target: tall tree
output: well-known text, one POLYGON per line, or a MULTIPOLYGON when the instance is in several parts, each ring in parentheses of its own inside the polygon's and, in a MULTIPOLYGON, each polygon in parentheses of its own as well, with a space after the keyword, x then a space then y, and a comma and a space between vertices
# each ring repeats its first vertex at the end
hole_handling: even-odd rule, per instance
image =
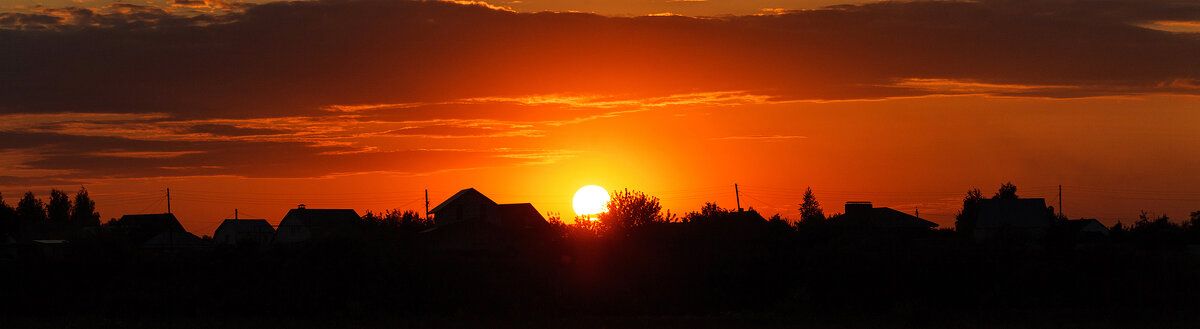
POLYGON ((72 207, 70 197, 64 192, 53 188, 50 193, 50 198, 46 208, 48 219, 52 222, 61 224, 65 224, 69 221, 72 207))
POLYGON ((979 214, 979 202, 983 199, 981 191, 977 188, 966 191, 966 196, 964 196, 962 208, 956 216, 955 224, 957 232, 964 234, 971 237, 975 228, 975 224, 979 214))
POLYGON ((1019 199, 1016 193, 1017 187, 1013 184, 1011 182, 1007 182, 1000 187, 997 192, 991 199, 1019 199))
POLYGON ((25 193, 23 198, 19 201, 16 209, 17 215, 22 225, 28 225, 45 221, 47 216, 45 206, 41 200, 36 198, 36 195, 30 191, 25 193))
POLYGON ((6 203, 0 195, 0 235, 5 234, 15 234, 18 226, 17 221, 17 215, 15 209, 6 203))
POLYGON ((799 208, 801 216, 800 221, 802 223, 816 223, 824 221, 826 218, 820 205, 816 199, 810 187, 806 189, 803 198, 803 202, 801 203, 799 208))
POLYGON ((82 185, 81 188, 77 193, 74 200, 74 204, 71 212, 70 221, 72 225, 81 226, 96 226, 100 224, 99 220, 100 216, 95 209, 95 202, 90 199, 88 192, 82 185))
POLYGON ((625 234, 629 231, 648 224, 668 221, 669 217, 663 215, 661 206, 657 197, 649 196, 642 192, 625 189, 621 191, 614 191, 606 205, 607 211, 599 215, 600 228, 606 233, 625 234))

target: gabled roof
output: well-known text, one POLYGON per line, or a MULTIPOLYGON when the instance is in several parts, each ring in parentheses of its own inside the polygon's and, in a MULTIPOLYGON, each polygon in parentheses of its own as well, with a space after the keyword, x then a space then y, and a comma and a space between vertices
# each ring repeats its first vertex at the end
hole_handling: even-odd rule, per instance
POLYGON ((185 230, 174 215, 170 213, 164 213, 162 214, 146 214, 124 215, 117 221, 117 225, 121 227, 141 232, 156 232, 177 231, 181 232, 185 230))
POLYGON ((234 233, 263 233, 270 234, 275 232, 274 228, 264 219, 225 219, 215 231, 214 235, 221 233, 219 232, 228 231, 234 233))
POLYGON ((872 225, 883 227, 906 227, 933 228, 939 225, 930 221, 887 207, 872 208, 870 221, 872 225))
POLYGON ((1050 224, 1050 215, 1043 198, 1029 198, 1027 199, 984 199, 979 202, 979 216, 976 224, 976 228, 989 229, 998 228, 1002 226, 1010 226, 1018 228, 1044 228, 1050 224))
POLYGON ((158 234, 142 244, 141 248, 154 249, 193 249, 202 248, 204 244, 203 240, 193 234, 186 232, 169 231, 158 234))
POLYGON ((871 207, 870 203, 862 202, 854 202, 847 205, 847 212, 841 216, 841 220, 858 225, 863 225, 880 228, 918 228, 922 229, 933 228, 940 225, 926 220, 888 207, 871 207))
POLYGON ((1074 220, 1068 220, 1064 221, 1063 225, 1068 232, 1076 233, 1081 232, 1090 227, 1089 231, 1101 233, 1107 235, 1110 230, 1096 219, 1076 219, 1074 220))
POLYGON ((166 232, 187 232, 172 213, 164 213, 162 214, 146 214, 124 215, 116 222, 116 227, 127 234, 130 239, 136 244, 140 244, 161 233, 166 232))
POLYGON ((492 204, 497 204, 489 198, 484 195, 473 188, 468 188, 461 190, 429 211, 430 214, 438 212, 447 206, 453 204, 459 200, 467 198, 468 196, 481 198, 492 204))
POLYGON ((532 228, 538 228, 548 224, 540 213, 529 203, 520 203, 518 204, 502 204, 498 205, 499 218, 504 222, 501 225, 511 228, 523 229, 532 228))
POLYGON ((291 209, 280 222, 280 226, 318 226, 339 225, 359 220, 361 217, 352 209, 316 209, 299 208, 295 209, 291 209))

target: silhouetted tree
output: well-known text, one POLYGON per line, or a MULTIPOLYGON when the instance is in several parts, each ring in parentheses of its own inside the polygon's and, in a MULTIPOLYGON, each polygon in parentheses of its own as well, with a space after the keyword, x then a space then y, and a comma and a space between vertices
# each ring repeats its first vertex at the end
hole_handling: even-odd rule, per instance
POLYGON ((716 220, 729 214, 730 210, 722 208, 715 203, 711 202, 706 202, 699 212, 689 212, 684 215, 682 221, 686 223, 697 222, 707 222, 716 220))
POLYGON ((90 199, 88 192, 83 186, 76 194, 71 212, 70 223, 76 226, 96 226, 100 224, 100 215, 95 210, 95 202, 90 199))
POLYGON ((976 188, 967 191, 966 196, 964 196, 962 208, 956 216, 955 225, 956 231, 969 237, 972 236, 979 213, 979 203, 983 198, 980 190, 976 188))
POLYGON ((1183 228, 1179 225, 1170 221, 1169 217, 1165 214, 1158 216, 1146 211, 1141 211, 1139 219, 1129 230, 1129 234, 1130 240, 1136 244, 1149 249, 1154 249, 1166 247, 1181 247, 1184 242, 1185 234, 1183 228))
POLYGON ((600 229, 600 224, 598 219, 594 219, 587 216, 575 216, 573 224, 569 225, 568 231, 567 233, 569 237, 574 238, 584 237, 585 238, 592 238, 596 237, 600 229))
POLYGON ((379 213, 375 213, 368 209, 361 217, 362 222, 369 226, 382 229, 395 230, 403 232, 414 233, 423 230, 432 226, 432 220, 421 216, 417 211, 409 210, 392 209, 379 213))
POLYGON ((669 216, 664 216, 658 197, 649 196, 642 192, 625 189, 621 191, 614 191, 606 204, 607 212, 599 214, 599 222, 601 230, 605 233, 624 234, 633 229, 653 223, 669 222, 669 216))
POLYGON ((48 219, 52 222, 58 224, 65 224, 69 221, 72 207, 70 197, 65 192, 55 189, 51 189, 49 201, 46 207, 48 219))
POLYGON ((820 205, 816 199, 810 187, 806 189, 803 197, 803 201, 800 205, 800 222, 805 223, 815 223, 824 222, 826 218, 820 205))
POLYGON ((15 209, 6 203, 0 195, 0 235, 5 234, 15 234, 17 227, 17 215, 15 209))
POLYGON ((991 199, 1019 199, 1016 193, 1017 187, 1013 184, 1011 182, 1007 182, 1000 187, 997 192, 991 199))
POLYGON ((17 215, 20 220, 22 225, 30 225, 36 223, 41 223, 45 221, 47 216, 44 203, 39 199, 37 199, 34 193, 30 191, 25 193, 23 198, 19 202, 16 209, 17 215))

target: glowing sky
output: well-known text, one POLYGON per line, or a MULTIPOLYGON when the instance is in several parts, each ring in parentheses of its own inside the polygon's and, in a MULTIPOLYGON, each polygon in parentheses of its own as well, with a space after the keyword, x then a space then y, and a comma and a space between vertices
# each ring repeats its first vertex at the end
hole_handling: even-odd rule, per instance
POLYGON ((310 208, 421 209, 424 188, 435 205, 461 188, 473 187, 501 203, 532 202, 539 210, 572 216, 571 197, 580 186, 595 184, 611 190, 630 187, 658 197, 675 213, 697 210, 706 200, 734 208, 733 183, 740 185, 742 206, 795 218, 802 190, 810 185, 828 213, 840 212, 844 201, 871 201, 951 226, 963 193, 974 186, 988 193, 1009 180, 1023 197, 1042 197, 1057 206, 1057 185, 1062 185, 1067 216, 1131 221, 1142 209, 1183 218, 1200 207, 1200 39, 1200 4, 1188 1, 1079 1, 875 2, 827 7, 820 1, 534 1, 482 4, 377 0, 247 3, 213 1, 85 2, 19 2, 0 9, 0 107, 0 191, 10 205, 27 189, 45 197, 51 187, 72 191, 87 185, 104 219, 132 213, 165 211, 164 188, 171 187, 173 210, 190 231, 207 235, 237 207, 241 216, 278 221, 288 209, 305 202, 310 208), (636 16, 666 12, 704 16, 636 16))

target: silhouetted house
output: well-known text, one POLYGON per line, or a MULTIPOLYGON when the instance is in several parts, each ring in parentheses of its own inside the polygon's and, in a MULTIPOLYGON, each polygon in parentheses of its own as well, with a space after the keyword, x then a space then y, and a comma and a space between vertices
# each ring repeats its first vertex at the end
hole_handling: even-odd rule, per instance
POLYGON ((247 245, 260 246, 269 243, 275 234, 274 228, 264 219, 226 219, 222 223, 215 231, 213 237, 213 243, 217 245, 233 246, 236 245, 247 245))
POLYGON ((1094 247, 1107 241, 1110 233, 1108 228, 1095 219, 1076 219, 1062 221, 1059 227, 1064 238, 1069 239, 1066 241, 1076 248, 1087 248, 1094 247))
POLYGON ((161 214, 147 214, 125 215, 118 219, 115 224, 115 228, 125 234, 128 239, 136 245, 141 246, 152 238, 166 232, 179 232, 186 233, 186 231, 173 214, 169 213, 163 213, 161 214))
POLYGON ((271 243, 282 244, 293 244, 308 241, 314 238, 337 236, 343 236, 362 218, 352 209, 307 209, 303 204, 297 208, 290 210, 281 221, 271 243))
POLYGON ((856 229, 870 231, 924 231, 937 227, 937 224, 903 212, 886 207, 873 207, 872 202, 853 201, 845 203, 845 213, 835 218, 839 225, 844 225, 856 229))
MULTIPOLYGON (((763 234, 769 229, 767 220, 760 215, 757 211, 752 208, 744 211, 724 211, 711 213, 689 214, 686 222, 680 225, 685 233, 684 237, 689 239, 718 240, 726 241, 733 240, 756 240, 761 239, 763 234)), ((679 229, 667 229, 662 232, 657 232, 652 228, 647 228, 660 238, 669 238, 674 231, 679 231, 679 229)))
POLYGON ((550 227, 541 214, 530 203, 506 204, 498 204, 473 188, 468 188, 458 192, 431 210, 435 226, 422 232, 427 242, 433 249, 466 251, 471 250, 493 250, 510 249, 533 243, 543 242, 544 234, 548 232, 550 227))
POLYGON ((165 251, 173 251, 200 250, 208 247, 202 239, 191 233, 184 231, 166 231, 154 236, 141 245, 142 249, 165 251))
POLYGON ((1020 199, 984 199, 980 201, 979 210, 974 236, 977 241, 982 241, 997 238, 1002 238, 1008 240, 1019 240, 1032 241, 1044 238, 1051 224, 1052 215, 1046 206, 1044 199, 1040 198, 1024 198, 1020 199))
POLYGON ((1076 219, 1074 220, 1066 220, 1063 224, 1067 231, 1077 234, 1083 235, 1108 236, 1110 230, 1097 220, 1095 219, 1076 219))

